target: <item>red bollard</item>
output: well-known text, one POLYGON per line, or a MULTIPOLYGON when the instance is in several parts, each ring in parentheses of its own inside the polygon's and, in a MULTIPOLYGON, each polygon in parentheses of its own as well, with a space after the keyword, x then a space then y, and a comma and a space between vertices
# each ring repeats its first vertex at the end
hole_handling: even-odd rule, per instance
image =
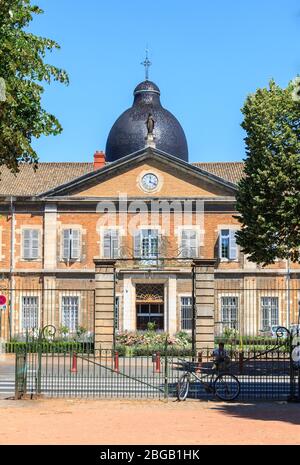
POLYGON ((202 364, 202 352, 199 352, 198 354, 197 367, 195 371, 198 372, 199 372, 202 364))
POLYGON ((161 366, 160 353, 158 352, 156 356, 156 366, 155 370, 156 372, 160 372, 161 368, 161 366))
POLYGON ((77 355, 74 351, 72 359, 72 367, 70 371, 73 373, 77 373, 77 355))
POLYGON ((119 355, 117 351, 116 350, 114 357, 114 369, 117 373, 119 370, 119 355))

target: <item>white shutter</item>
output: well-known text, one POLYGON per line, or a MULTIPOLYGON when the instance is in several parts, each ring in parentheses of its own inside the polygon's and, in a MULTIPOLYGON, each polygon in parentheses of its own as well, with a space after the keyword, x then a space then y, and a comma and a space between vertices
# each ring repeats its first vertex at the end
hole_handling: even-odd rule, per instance
POLYGON ((188 257, 189 252, 188 241, 188 237, 187 230, 183 229, 181 232, 181 254, 180 254, 182 258, 184 258, 188 257))
POLYGON ((189 242, 190 252, 189 257, 194 258, 195 258, 198 256, 197 249, 197 234, 195 230, 189 230, 189 236, 190 244, 189 242))
POLYGON ((222 230, 221 230, 218 237, 218 245, 219 255, 219 259, 222 259, 222 230))
POLYGON ((115 258, 119 257, 119 234, 118 230, 112 230, 111 233, 111 244, 112 254, 111 258, 115 258))
POLYGON ((70 231, 69 229, 65 229, 62 233, 62 255, 63 259, 68 260, 71 258, 70 255, 70 231))
POLYGON ((22 231, 23 235, 23 258, 26 259, 30 259, 31 257, 31 240, 30 229, 25 229, 22 231))
MULTIPOLYGON (((150 237, 151 238, 147 239, 151 241, 150 245, 150 249, 149 251, 151 256, 155 258, 156 257, 158 257, 159 249, 159 232, 157 229, 154 229, 150 230, 150 237)), ((148 236, 149 238, 149 234, 148 232, 148 236)))
POLYGON ((72 229, 71 236, 71 258, 74 259, 79 259, 80 257, 80 230, 78 229, 72 229))
POLYGON ((136 229, 134 236, 134 257, 136 258, 140 258, 141 256, 141 231, 137 230, 136 229))
POLYGON ((39 255, 39 231, 40 230, 35 229, 31 230, 31 258, 33 259, 37 259, 39 255))
POLYGON ((236 230, 230 230, 229 250, 229 257, 232 261, 233 260, 237 259, 237 247, 235 233, 236 235, 236 230))
POLYGON ((103 257, 106 258, 111 258, 111 230, 105 230, 103 234, 103 257))
POLYGON ((181 241, 181 256, 185 258, 193 258, 197 257, 197 234, 195 230, 193 229, 184 229, 182 230, 181 241))

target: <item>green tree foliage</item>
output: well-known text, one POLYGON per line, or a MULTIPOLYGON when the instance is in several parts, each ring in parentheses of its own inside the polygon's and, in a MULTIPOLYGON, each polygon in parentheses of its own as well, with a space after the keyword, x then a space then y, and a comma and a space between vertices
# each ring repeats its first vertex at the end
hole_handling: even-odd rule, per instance
POLYGON ((65 71, 49 64, 45 63, 46 54, 54 49, 59 49, 59 45, 54 41, 47 38, 39 37, 29 32, 28 27, 34 15, 44 13, 39 7, 31 4, 31 0, 0 0, 0 134, 0 165, 4 164, 14 172, 18 171, 19 162, 24 162, 36 164, 38 160, 38 156, 31 146, 32 138, 44 135, 56 135, 62 131, 62 127, 54 115, 47 113, 41 104, 41 97, 44 90, 43 85, 54 80, 68 84, 68 77, 65 71))
POLYGON ((274 263, 275 258, 288 259, 294 262, 299 262, 300 256, 300 104, 294 89, 298 81, 291 82, 285 90, 281 88, 272 80, 268 88, 260 89, 248 97, 242 110, 244 117, 242 126, 246 133, 245 139, 247 156, 245 163, 245 177, 241 180, 237 197, 237 208, 240 214, 237 218, 241 224, 241 230, 237 234, 237 242, 248 256, 249 260, 264 265, 274 263))

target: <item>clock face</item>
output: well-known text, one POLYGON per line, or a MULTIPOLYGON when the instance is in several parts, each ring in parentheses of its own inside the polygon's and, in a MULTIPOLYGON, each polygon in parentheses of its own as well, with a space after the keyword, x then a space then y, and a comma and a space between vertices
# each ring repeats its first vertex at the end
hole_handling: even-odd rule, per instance
POLYGON ((141 180, 141 184, 144 189, 148 191, 151 191, 157 188, 158 184, 158 179, 156 175, 152 173, 148 173, 144 175, 141 180))

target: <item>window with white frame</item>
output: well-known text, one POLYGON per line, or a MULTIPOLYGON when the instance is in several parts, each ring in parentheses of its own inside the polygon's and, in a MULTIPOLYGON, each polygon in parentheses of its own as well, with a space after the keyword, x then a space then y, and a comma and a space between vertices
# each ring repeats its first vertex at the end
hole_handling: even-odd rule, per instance
POLYGON ((78 329, 79 313, 79 296, 62 296, 61 317, 61 321, 62 325, 68 328, 70 332, 74 332, 78 329))
POLYGON ((23 259, 30 260, 34 259, 38 259, 40 254, 40 232, 38 229, 34 229, 24 228, 22 231, 22 237, 23 251, 22 256, 23 254, 23 259))
POLYGON ((235 234, 236 236, 236 230, 232 229, 223 229, 220 231, 219 242, 219 258, 222 259, 234 260, 237 259, 237 246, 236 239, 235 234))
POLYGON ((36 296, 23 296, 22 299, 22 329, 24 330, 28 330, 36 328, 38 328, 38 297, 36 296))
POLYGON ((278 297, 261 297, 261 305, 262 325, 262 329, 265 330, 269 330, 272 325, 278 325, 279 323, 279 314, 278 297))
POLYGON ((76 260, 80 259, 81 249, 81 245, 80 241, 81 237, 81 233, 80 229, 64 229, 62 232, 62 259, 67 261, 72 260, 76 260))
POLYGON ((192 297, 190 297, 182 296, 180 300, 181 321, 181 329, 184 330, 192 330, 193 324, 193 314, 192 297))
POLYGON ((225 327, 233 329, 238 329, 238 297, 234 296, 222 296, 221 299, 221 319, 222 327, 225 328, 225 327))
POLYGON ((198 256, 197 232, 195 229, 182 229, 181 232, 181 236, 180 253, 181 257, 186 258, 194 258, 198 256))
POLYGON ((142 229, 137 232, 134 238, 134 256, 138 258, 147 259, 154 259, 158 258, 159 252, 159 231, 156 229, 142 229))
POLYGON ((119 256, 119 231, 116 229, 107 229, 103 231, 103 257, 106 258, 118 258, 119 256))

